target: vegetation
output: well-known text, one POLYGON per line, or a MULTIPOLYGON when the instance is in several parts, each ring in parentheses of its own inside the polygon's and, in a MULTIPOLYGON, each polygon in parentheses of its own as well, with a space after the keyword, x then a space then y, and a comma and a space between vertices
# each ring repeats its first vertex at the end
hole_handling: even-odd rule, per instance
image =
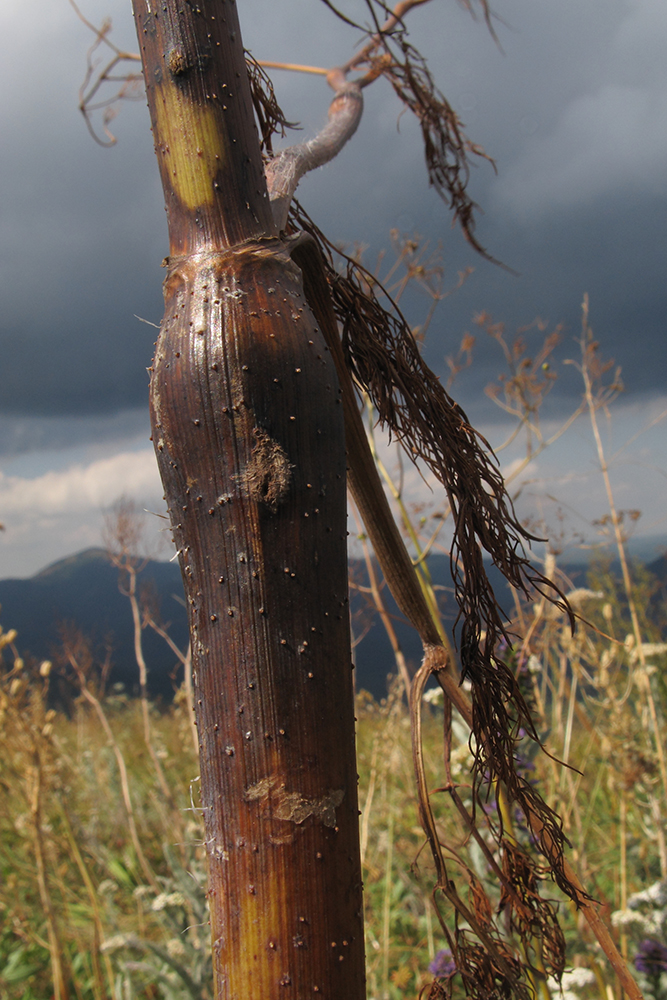
MULTIPOLYGON (((8 1000, 39 1000, 54 993, 64 998, 213 998, 205 855, 192 687, 185 682, 169 708, 152 706, 146 698, 140 643, 143 628, 160 628, 149 603, 139 610, 136 582, 136 526, 128 503, 119 503, 106 523, 106 535, 134 623, 141 698, 131 700, 122 689, 105 690, 106 663, 95 663, 84 638, 70 629, 54 662, 26 664, 17 655, 11 630, 0 633, 5 669, 0 686, 0 907, 0 994, 8 1000)), ((610 512, 601 528, 613 528, 622 572, 612 573, 609 550, 592 564, 587 587, 576 587, 560 572, 555 551, 548 552, 546 572, 557 581, 581 620, 573 636, 566 615, 539 597, 531 607, 518 602, 510 629, 518 638, 502 654, 531 710, 550 757, 526 737, 515 742, 516 769, 559 811, 581 877, 611 923, 618 947, 633 967, 646 998, 667 998, 667 853, 665 847, 664 721, 667 713, 665 611, 655 579, 625 558, 624 513, 617 511, 610 491, 610 512)), ((404 694, 411 672, 393 635, 397 669, 387 697, 380 704, 362 690, 356 696, 361 848, 364 883, 368 996, 380 1000, 418 994, 464 996, 467 988, 450 949, 456 926, 465 932, 454 906, 433 908, 434 862, 427 850, 414 791, 412 722, 404 694)), ((460 893, 478 916, 488 906, 509 946, 524 948, 533 994, 547 999, 560 993, 543 960, 545 944, 534 927, 520 928, 521 916, 509 894, 496 829, 500 821, 517 847, 535 847, 525 816, 488 782, 476 811, 471 777, 475 758, 466 726, 452 715, 440 689, 426 690, 422 700, 422 753, 433 818, 449 875, 466 886, 460 893)), ((564 936, 565 1000, 621 1000, 620 985, 580 912, 558 892, 546 864, 531 887, 543 904, 556 907, 564 936)), ((530 433, 532 454, 542 446, 538 406, 545 389, 544 352, 556 371, 552 336, 531 352, 486 318, 483 323, 514 365, 503 382, 505 404, 515 406, 519 429, 530 433)), ((432 607, 442 605, 442 594, 431 590, 424 555, 439 545, 448 512, 411 508, 378 457, 394 491, 396 507, 432 607)), ((619 389, 617 372, 608 382, 584 314, 582 345, 583 404, 575 411, 595 423, 597 410, 619 389)), ((392 635, 378 580, 370 589, 373 606, 392 635)), ((172 646, 175 659, 188 658, 172 646)))
MULTIPOLYGON (((62 665, 27 665, 13 659, 11 631, 2 633, 7 668, 0 694, 0 878, 0 995, 9 1000, 40 1000, 53 994, 53 976, 59 976, 61 996, 86 998, 211 998, 212 987, 199 782, 187 695, 182 689, 168 709, 150 708, 151 753, 146 745, 143 703, 113 690, 98 699, 97 670, 80 639, 68 638, 62 665), (54 671, 66 672, 65 661, 78 665, 80 693, 71 716, 48 707, 54 671), (175 807, 165 801, 154 760, 158 759, 175 807)), ((662 720, 667 702, 657 669, 665 664, 665 644, 645 641, 649 686, 628 632, 628 605, 618 598, 618 582, 598 568, 593 590, 577 595, 586 615, 612 639, 583 631, 573 640, 558 615, 540 620, 528 658, 512 653, 511 662, 532 700, 551 751, 582 771, 564 769, 543 753, 520 758, 520 766, 560 809, 580 872, 613 921, 621 950, 634 962, 646 996, 661 1000, 667 995, 667 884, 663 858, 664 814, 659 762, 650 731, 649 687, 662 720)), ((409 717, 398 678, 381 704, 361 692, 357 697, 362 853, 364 872, 368 992, 375 999, 415 995, 438 975, 443 989, 461 997, 463 989, 430 903, 433 875, 414 799, 409 717)), ((443 707, 439 691, 426 692, 424 751, 429 780, 439 833, 452 863, 465 856, 472 894, 477 878, 496 906, 502 901, 483 844, 471 841, 444 780, 442 754, 443 707)), ((561 899, 559 910, 567 947, 566 997, 609 1000, 619 989, 593 938, 547 876, 539 888, 544 899, 561 899)), ((455 723, 449 769, 457 797, 469 808, 471 755, 464 726, 455 723)), ((520 815, 511 819, 519 841, 530 836, 520 815)), ((638 578, 636 597, 646 598, 652 581, 638 578)), ((657 622, 646 620, 647 638, 658 638, 657 622)), ((488 822, 496 821, 495 805, 488 804, 488 822)), ((505 912, 506 933, 513 933, 505 912)))
MULTIPOLYGON (((425 989, 430 1000, 455 994, 525 1000, 560 988, 568 944, 546 879, 552 878, 588 923, 569 930, 576 967, 568 986, 640 997, 618 949, 565 853, 567 836, 554 805, 565 812, 578 860, 605 901, 615 894, 597 869, 592 815, 577 808, 577 793, 607 794, 607 839, 618 818, 620 949, 628 955, 631 926, 655 928, 639 945, 637 969, 657 999, 663 986, 662 883, 643 888, 630 862, 633 822, 654 838, 663 880, 667 876, 662 831, 667 780, 660 730, 664 706, 649 669, 663 645, 648 641, 597 429, 597 411, 616 387, 601 388, 597 349, 584 318, 581 361, 583 400, 599 450, 622 573, 622 600, 602 604, 603 627, 572 632, 581 605, 600 598, 558 582, 553 552, 543 573, 532 568, 522 548, 531 535, 518 520, 493 454, 422 359, 416 335, 371 273, 348 257, 344 273, 334 267, 333 248, 292 198, 301 173, 338 150, 359 122, 362 87, 383 75, 421 123, 430 180, 448 200, 473 246, 472 206, 465 189, 470 144, 404 30, 402 15, 425 0, 366 6, 388 16, 354 60, 327 73, 335 93, 330 122, 317 141, 273 155, 270 135, 287 124, 263 75, 247 70, 233 2, 159 5, 135 0, 134 7, 170 231, 165 313, 151 378, 152 427, 190 613, 191 654, 180 653, 188 682, 172 709, 157 718, 148 700, 132 554, 115 553, 133 612, 141 693, 139 705, 107 692, 83 636, 64 634, 59 664, 78 692, 73 716, 57 715, 49 700, 53 664, 25 665, 14 652, 2 681, 7 835, 2 848, 8 883, 5 982, 25 998, 47 969, 54 1000, 80 997, 284 995, 360 996, 363 990, 360 850, 366 870, 368 978, 373 997, 425 989), (408 706, 399 682, 381 706, 358 694, 360 763, 355 766, 344 544, 346 452, 349 486, 374 553, 394 597, 424 643, 424 662, 413 676, 393 643, 408 706), (446 490, 447 504, 429 538, 427 518, 413 519, 397 484, 392 489, 403 532, 396 526, 380 482, 385 471, 362 425, 357 399, 446 490), (600 759, 593 786, 536 752, 546 738, 568 763, 597 751, 601 714, 640 766, 633 781, 646 786, 635 802, 600 759), (460 673, 425 560, 449 520, 460 673), (481 552, 485 549, 516 593, 516 622, 507 623, 489 582, 481 552), (198 779, 186 773, 192 738, 192 710, 197 728, 198 779), (356 766, 363 772, 361 846, 357 839, 356 766), (627 715, 643 723, 631 748, 627 748, 627 715), (442 692, 442 709, 426 687, 435 678, 442 692), (253 106, 262 129, 262 147, 254 133, 253 106), (627 613, 630 639, 617 639, 627 613)), ((548 345, 532 360, 518 341, 510 348, 504 405, 540 449, 539 405, 548 388, 548 345)))

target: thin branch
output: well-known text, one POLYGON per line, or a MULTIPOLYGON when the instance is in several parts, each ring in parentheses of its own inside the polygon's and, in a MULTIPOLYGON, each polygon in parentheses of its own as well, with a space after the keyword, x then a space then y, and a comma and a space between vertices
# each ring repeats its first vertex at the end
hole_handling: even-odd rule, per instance
MULTIPOLYGON (((267 163, 265 168, 268 189, 277 228, 281 231, 285 229, 292 200, 300 179, 308 172, 327 163, 336 156, 356 131, 363 111, 363 100, 360 85, 343 81, 329 107, 329 119, 327 125, 311 140, 288 147, 267 163)), ((328 74, 327 79, 332 82, 328 74)))
MULTIPOLYGON (((474 236, 476 205, 467 193, 470 157, 480 157, 494 164, 481 147, 471 142, 464 133, 462 123, 445 97, 437 88, 424 59, 407 41, 404 20, 407 13, 431 0, 400 0, 391 10, 382 0, 366 0, 375 28, 364 47, 345 64, 329 69, 326 80, 336 93, 329 109, 329 121, 314 139, 288 148, 266 164, 267 183, 277 226, 281 232, 285 228, 292 199, 302 175, 334 159, 356 131, 362 114, 362 89, 381 76, 386 78, 403 104, 417 116, 421 129, 429 181, 448 204, 466 239, 481 255, 498 264, 474 236), (350 73, 363 67, 366 73, 354 80, 349 79, 350 73), (378 20, 375 5, 388 16, 382 25, 378 20)), ((342 14, 329 0, 322 0, 338 17, 353 27, 362 27, 342 14)), ((488 25, 490 15, 486 0, 481 0, 488 25)), ((464 5, 472 12, 470 0, 464 0, 464 5)))
POLYGON ((99 144, 106 147, 114 145, 117 141, 108 126, 116 115, 115 105, 122 99, 138 99, 143 89, 143 74, 129 72, 119 76, 112 75, 114 70, 125 62, 141 62, 140 54, 127 52, 118 48, 110 39, 111 23, 110 19, 106 19, 99 28, 92 24, 83 14, 74 0, 70 0, 70 4, 81 21, 95 36, 95 40, 87 52, 87 66, 84 80, 79 90, 79 107, 91 136, 99 144), (103 85, 110 82, 122 84, 111 98, 92 104, 93 99, 103 85), (102 70, 98 72, 98 64, 92 59, 100 46, 106 46, 114 54, 102 70), (97 133, 92 122, 91 113, 106 108, 102 121, 102 125, 106 140, 101 138, 97 133))
POLYGON ((263 68, 284 70, 288 71, 299 72, 327 76, 330 71, 326 68, 290 63, 269 61, 267 60, 257 60, 258 65, 263 68))

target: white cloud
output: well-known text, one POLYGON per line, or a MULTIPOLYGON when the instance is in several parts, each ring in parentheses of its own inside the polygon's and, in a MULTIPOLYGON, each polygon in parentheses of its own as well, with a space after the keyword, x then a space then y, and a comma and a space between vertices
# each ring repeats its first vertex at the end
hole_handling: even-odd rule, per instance
POLYGON ((87 512, 91 509, 100 510, 108 506, 121 493, 138 496, 161 495, 158 473, 152 448, 136 452, 121 452, 111 457, 93 462, 89 465, 77 464, 60 471, 49 471, 32 479, 0 474, 0 508, 5 519, 46 516, 51 517, 87 512))
MULTIPOLYGON (((0 475, 0 519, 7 529, 0 533, 0 577, 31 575, 54 561, 100 543, 103 514, 121 494, 126 494, 151 511, 163 512, 162 490, 152 449, 128 439, 99 446, 94 455, 82 459, 78 447, 69 452, 34 452, 25 459, 9 459, 0 475)), ((511 493, 518 493, 517 510, 520 516, 546 521, 552 530, 580 531, 595 539, 597 530, 590 523, 608 510, 603 483, 587 420, 584 416, 551 447, 530 463, 511 484, 511 493), (565 524, 556 512, 561 508, 565 524)), ((600 413, 600 421, 618 509, 640 509, 643 515, 635 530, 637 535, 665 534, 664 483, 667 476, 667 396, 632 404, 617 402, 610 425, 600 413)), ((432 516, 445 507, 444 492, 429 473, 424 480, 407 460, 400 469, 395 450, 377 433, 378 450, 396 484, 402 483, 403 497, 415 522, 424 516, 426 532, 439 524, 432 516)), ((151 550, 169 539, 166 521, 146 514, 146 542, 151 550)), ((518 439, 500 456, 506 477, 517 470, 523 458, 523 443, 518 439)), ((510 425, 490 424, 479 429, 488 440, 497 444, 509 437, 510 425)), ((546 437, 556 432, 559 424, 548 422, 542 428, 546 437)), ((446 545, 451 531, 447 521, 438 540, 446 545)), ((351 544, 354 549, 355 522, 350 522, 351 544)), ((169 557, 165 543, 161 557, 169 557)))
MULTIPOLYGON (((61 469, 51 469, 32 477, 0 473, 0 519, 6 527, 0 536, 0 577, 28 576, 55 560, 91 546, 100 545, 104 511, 123 493, 159 513, 163 508, 162 491, 154 455, 150 447, 132 451, 123 450, 107 457, 86 463, 78 462, 61 469)), ((156 541, 158 531, 166 522, 154 524, 156 541)))

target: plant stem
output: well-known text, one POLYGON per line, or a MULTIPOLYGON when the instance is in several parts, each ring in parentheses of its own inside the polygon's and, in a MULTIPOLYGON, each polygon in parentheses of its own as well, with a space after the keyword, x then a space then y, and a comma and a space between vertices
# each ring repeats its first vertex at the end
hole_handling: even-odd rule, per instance
POLYGON ((236 5, 232 0, 201 0, 197 3, 134 1, 134 11, 169 225, 170 255, 165 290, 165 315, 156 349, 150 391, 153 437, 182 572, 189 615, 206 844, 216 1000, 257 995, 265 1000, 318 994, 360 1000, 364 994, 364 954, 351 658, 347 586, 344 424, 338 382, 329 351, 304 298, 300 273, 277 234, 267 192, 236 5))
POLYGON ((56 915, 47 880, 47 868, 44 845, 42 817, 42 763, 38 746, 33 746, 33 761, 30 773, 30 810, 32 823, 36 870, 40 898, 47 924, 48 941, 54 996, 54 1000, 68 1000, 69 996, 62 945, 56 915))
POLYGON ((77 675, 82 696, 92 707, 99 720, 115 756, 119 772, 122 795, 128 822, 128 828, 137 859, 146 879, 156 892, 160 892, 161 888, 143 851, 136 825, 134 809, 132 801, 126 764, 122 751, 116 739, 100 700, 92 693, 88 687, 85 676, 72 652, 68 652, 68 658, 77 675))
MULTIPOLYGON (((667 805, 667 763, 665 756, 664 744, 646 664, 642 635, 629 567, 621 519, 615 503, 608 466, 597 419, 598 405, 594 397, 592 380, 587 360, 587 354, 592 337, 588 319, 589 297, 585 294, 582 306, 582 351, 583 361, 581 370, 584 383, 586 400, 600 467, 603 478, 615 541, 621 567, 623 584, 631 620, 636 653, 641 668, 637 682, 646 699, 662 784, 663 802, 667 805)), ((661 877, 667 879, 667 871, 663 866, 665 860, 661 857, 661 877)))

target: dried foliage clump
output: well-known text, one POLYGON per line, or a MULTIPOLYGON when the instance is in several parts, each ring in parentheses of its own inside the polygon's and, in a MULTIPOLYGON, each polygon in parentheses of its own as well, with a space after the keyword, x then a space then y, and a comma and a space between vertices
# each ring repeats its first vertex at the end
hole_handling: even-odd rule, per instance
MULTIPOLYGON (((366 69, 366 74, 358 81, 363 87, 382 75, 389 82, 404 107, 415 115, 420 127, 429 182, 451 210, 454 222, 458 222, 466 239, 479 254, 495 262, 475 236, 475 212, 478 208, 467 191, 470 172, 469 156, 485 159, 495 168, 494 160, 480 146, 472 142, 465 133, 463 123, 447 99, 437 87, 424 57, 408 40, 404 17, 413 8, 429 0, 404 0, 391 8, 382 0, 365 0, 373 27, 367 27, 343 14, 330 0, 322 0, 346 24, 365 32, 370 40, 341 70, 346 77, 352 70, 366 69)), ((491 13, 486 0, 480 0, 484 19, 492 34, 491 13)), ((475 16, 474 6, 466 0, 463 5, 475 16)))
POLYGON ((295 123, 288 121, 277 100, 271 78, 247 49, 245 55, 246 63, 250 84, 253 106, 259 129, 261 147, 264 154, 273 157, 272 139, 275 134, 284 137, 287 129, 293 129, 298 127, 295 123))
MULTIPOLYGON (((530 781, 516 769, 516 744, 525 735, 540 742, 530 711, 514 675, 498 652, 500 641, 511 646, 504 615, 493 592, 481 555, 485 550, 514 588, 528 600, 535 589, 572 615, 559 588, 531 566, 522 546, 531 536, 518 521, 491 449, 470 425, 462 409, 454 402, 424 361, 407 322, 381 285, 358 261, 336 250, 297 203, 290 218, 294 229, 308 232, 320 245, 347 364, 359 389, 370 398, 381 423, 415 460, 424 464, 445 487, 454 520, 451 566, 459 612, 455 633, 464 679, 471 680, 473 696, 473 814, 467 820, 475 830, 475 810, 482 812, 490 797, 514 804, 540 832, 542 852, 550 858, 552 875, 565 893, 578 902, 581 894, 567 876, 561 862, 565 840, 561 822, 530 781), (344 259, 344 274, 335 269, 334 253, 344 259)), ((420 810, 438 872, 437 887, 453 905, 457 922, 454 934, 441 922, 470 996, 528 996, 515 960, 494 928, 490 905, 482 890, 471 895, 471 907, 464 903, 450 878, 428 804, 428 794, 420 788, 420 810)), ((506 835, 499 807, 497 828, 492 831, 507 870, 498 872, 505 893, 504 906, 520 938, 537 933, 544 942, 545 959, 551 973, 559 977, 564 967, 563 943, 554 908, 541 898, 536 888, 545 871, 506 835)), ((420 691, 412 692, 413 705, 420 703, 420 691)), ((417 688, 428 679, 425 673, 417 688)))
MULTIPOLYGON (((523 550, 523 543, 534 539, 518 521, 490 446, 472 427, 460 406, 450 397, 422 357, 410 326, 383 288, 362 264, 334 248, 298 203, 292 212, 293 227, 307 232, 317 240, 325 258, 328 279, 348 365, 358 386, 370 397, 382 426, 398 439, 415 462, 423 462, 447 490, 455 524, 451 563, 461 617, 460 643, 463 679, 470 678, 474 684, 488 683, 483 666, 491 662, 498 639, 509 641, 502 611, 494 595, 483 564, 482 552, 486 550, 508 581, 527 597, 534 587, 562 599, 559 589, 532 567, 523 550), (334 265, 334 253, 345 260, 346 272, 341 274, 334 265), (380 294, 389 301, 389 309, 380 302, 380 294)), ((518 725, 529 722, 528 707, 519 702, 518 725)))
POLYGON ((565 942, 554 904, 540 895, 539 883, 547 874, 547 869, 537 869, 529 855, 516 843, 504 840, 502 861, 504 878, 501 884, 499 911, 506 913, 510 929, 522 940, 529 940, 536 934, 540 935, 542 948, 542 961, 546 971, 559 978, 565 966, 565 942))
POLYGON ((430 183, 452 211, 453 221, 458 222, 468 242, 484 257, 493 260, 475 236, 475 211, 478 207, 466 191, 469 178, 469 154, 494 162, 481 147, 468 139, 463 130, 462 122, 446 98, 437 88, 422 55, 400 34, 396 42, 400 47, 402 57, 387 63, 382 75, 388 79, 401 101, 418 119, 423 139, 425 159, 430 183))

